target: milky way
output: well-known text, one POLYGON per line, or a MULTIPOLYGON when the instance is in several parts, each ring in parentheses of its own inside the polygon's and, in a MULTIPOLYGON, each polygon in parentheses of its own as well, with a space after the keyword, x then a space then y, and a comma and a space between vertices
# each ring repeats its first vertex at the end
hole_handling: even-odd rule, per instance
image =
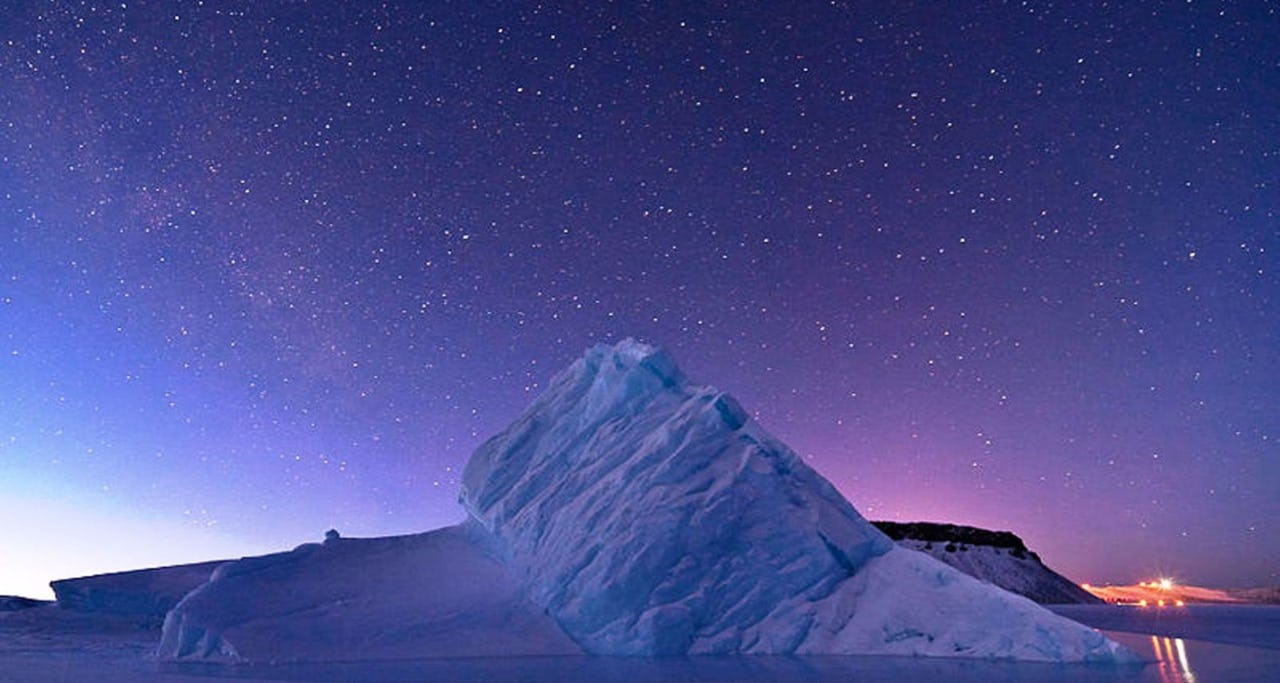
MULTIPOLYGON (((91 517, 94 535, 150 537, 123 555, 118 544, 75 551, 84 571, 291 547, 335 526, 347 535, 403 534, 458 521, 458 474, 472 448, 513 419, 557 371, 591 345, 631 336, 671 349, 691 377, 729 391, 872 518, 949 521, 1017 531, 1053 565, 1079 580, 1128 581, 1167 572, 1185 580, 1237 585, 1277 583, 1280 564, 1280 270, 1280 15, 1274 3, 709 3, 671 4, 30 2, 0 10, 0 524, 28 534, 0 541, 0 557, 71 545, 91 517)), ((27 573, 74 571, 48 557, 28 561, 27 573)), ((0 572, 0 593, 26 588, 0 572)))

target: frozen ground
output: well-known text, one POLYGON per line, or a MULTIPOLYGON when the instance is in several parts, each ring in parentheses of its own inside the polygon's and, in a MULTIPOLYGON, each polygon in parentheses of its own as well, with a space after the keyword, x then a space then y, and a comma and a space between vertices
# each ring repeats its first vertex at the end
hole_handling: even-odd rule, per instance
MULTIPOLYGON (((1160 619, 1155 626, 1195 631, 1238 642, 1272 644, 1268 646, 1250 646, 1177 638, 1171 630, 1154 635, 1111 631, 1107 635, 1150 660, 1146 665, 1129 666, 995 662, 939 658, 911 658, 882 656, 822 657, 726 656, 661 659, 569 656, 563 657, 428 659, 405 661, 355 661, 308 665, 244 666, 197 663, 162 663, 146 658, 159 640, 159 632, 130 620, 72 613, 50 606, 0 614, 0 681, 31 683, 197 683, 222 680, 395 683, 423 681, 555 683, 629 681, 648 683, 667 681, 793 683, 855 680, 861 683, 932 681, 1012 683, 1238 683, 1273 681, 1280 666, 1279 608, 1216 606, 1211 610, 1192 610, 1179 619, 1160 619), (1225 632, 1213 633, 1215 625, 1227 625, 1225 632)), ((1147 618, 1123 607, 1090 608, 1089 620, 1109 619, 1125 629, 1145 626, 1147 618)))

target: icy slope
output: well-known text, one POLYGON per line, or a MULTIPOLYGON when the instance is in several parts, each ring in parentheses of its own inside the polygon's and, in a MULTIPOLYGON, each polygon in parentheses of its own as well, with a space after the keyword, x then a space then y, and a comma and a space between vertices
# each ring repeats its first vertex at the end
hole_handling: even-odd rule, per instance
POLYGON ((369 539, 330 538, 322 544, 306 544, 290 552, 245 559, 222 566, 207 583, 188 595, 167 616, 158 655, 165 658, 215 658, 252 661, 319 661, 541 654, 581 654, 581 650, 545 615, 520 598, 516 581, 475 543, 464 527, 451 527, 419 535, 369 539))
POLYGON ((1042 604, 1099 604, 1103 601, 1043 564, 1035 553, 1027 549, 1023 541, 1011 532, 995 532, 967 526, 921 522, 912 523, 872 522, 901 546, 922 552, 969 575, 1042 604))
POLYGON ((44 606, 51 603, 45 600, 39 600, 17 596, 0 595, 0 612, 14 611, 44 606))
POLYGON ((841 584, 833 596, 812 607, 813 620, 808 635, 796 652, 807 654, 855 653, 1000 658, 1034 661, 1133 661, 1134 656, 1093 630, 1058 616, 1029 600, 980 581, 923 554, 899 547, 871 561, 853 578, 841 584))
POLYGON ((162 657, 316 661, 321 660, 576 653, 622 655, 708 653, 911 654, 1065 661, 1126 659, 1128 654, 1093 631, 894 543, 860 516, 829 483, 756 425, 733 399, 711 388, 688 385, 668 354, 628 340, 613 347, 596 347, 551 382, 547 391, 511 426, 476 450, 464 471, 461 501, 471 517, 464 525, 417 536, 362 540, 332 539, 284 553, 226 563, 168 614, 159 653, 162 657))
POLYGON ((1108 659, 1117 654, 1113 645, 1092 631, 920 555, 900 550, 868 522, 826 481, 785 446, 757 427, 733 399, 711 388, 688 385, 668 354, 629 340, 612 347, 597 346, 558 377, 522 417, 475 452, 465 470, 461 500, 471 516, 492 533, 501 556, 525 579, 532 600, 546 609, 588 652, 613 654, 752 653, 905 653, 1057 660, 1108 659))
POLYGON ((114 573, 54 581, 50 583, 59 607, 80 611, 154 617, 157 623, 186 594, 206 581, 215 569, 226 561, 207 562, 114 573))
POLYGON ((707 387, 687 387, 670 356, 633 342, 623 342, 615 348, 597 347, 554 380, 547 392, 513 425, 475 451, 464 473, 462 501, 469 512, 497 537, 507 561, 524 572, 534 601, 547 608, 570 635, 592 652, 618 654, 678 654, 688 652, 793 651, 808 628, 802 616, 747 638, 746 627, 768 617, 784 599, 818 600, 892 544, 790 450, 750 424, 745 411, 731 398, 707 387))

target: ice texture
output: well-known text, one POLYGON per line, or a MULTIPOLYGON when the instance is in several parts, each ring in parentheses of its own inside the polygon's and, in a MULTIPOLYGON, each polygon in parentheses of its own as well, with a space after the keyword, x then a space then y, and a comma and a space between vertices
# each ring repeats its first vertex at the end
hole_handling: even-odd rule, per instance
POLYGON ((736 400, 710 387, 689 387, 669 354, 626 340, 614 347, 597 346, 552 382, 548 390, 513 425, 477 449, 464 471, 461 501, 468 512, 496 537, 506 560, 523 573, 533 600, 550 612, 567 632, 590 652, 616 654, 662 654, 794 651, 809 629, 802 616, 763 632, 750 630, 789 599, 811 602, 825 597, 872 558, 888 551, 894 544, 860 516, 838 492, 784 445, 757 428, 736 400))
POLYGON ((51 585, 59 607, 78 611, 153 617, 158 621, 189 592, 204 583, 223 560, 105 574, 53 581, 51 585))
POLYGON ((689 385, 668 353, 628 339, 613 347, 597 346, 552 381, 546 392, 511 426, 476 450, 464 471, 461 503, 494 537, 501 556, 524 578, 532 601, 545 608, 586 651, 601 654, 813 653, 818 654, 889 653, 999 657, 1054 661, 1113 658, 1121 651, 1095 632, 917 553, 899 549, 790 449, 761 429, 735 400, 711 387, 689 385))
POLYGON ((505 568, 489 557, 464 525, 416 535, 368 539, 331 538, 323 543, 306 544, 288 552, 244 559, 221 566, 208 582, 185 597, 166 617, 158 654, 164 658, 266 662, 443 657, 582 654, 580 649, 546 615, 520 596, 518 584, 505 568))
POLYGON ((1081 661, 1135 661, 1136 657, 1094 630, 1059 616, 1030 600, 971 577, 924 554, 900 547, 872 560, 854 577, 842 583, 831 597, 816 604, 799 606, 800 611, 812 616, 810 630, 796 652, 802 654, 882 654, 988 658, 1058 662, 1081 661))
POLYGON ((0 595, 0 612, 16 611, 21 610, 44 606, 50 604, 50 601, 34 599, 18 596, 0 595))
POLYGON ((460 501, 470 517, 463 525, 416 536, 350 540, 332 534, 325 543, 224 565, 167 615, 159 655, 168 658, 223 658, 260 661, 583 653, 600 655, 769 654, 912 654, 1054 661, 1129 660, 1133 656, 1100 634, 893 542, 856 512, 833 486, 759 426, 734 399, 712 388, 688 384, 668 353, 628 340, 611 347, 599 345, 552 380, 547 390, 511 426, 479 447, 465 467, 460 501))

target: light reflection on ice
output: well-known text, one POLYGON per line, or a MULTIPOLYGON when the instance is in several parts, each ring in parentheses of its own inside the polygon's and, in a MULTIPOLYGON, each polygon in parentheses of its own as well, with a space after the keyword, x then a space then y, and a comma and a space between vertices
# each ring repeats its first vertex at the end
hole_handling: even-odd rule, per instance
POLYGON ((1184 643, 1180 637, 1175 640, 1180 665, 1188 683, 1194 683, 1195 677, 1191 670, 1188 660, 1184 643))
POLYGON ((1156 661, 1155 665, 1158 670, 1162 683, 1196 683, 1196 677, 1191 668, 1189 661, 1185 644, 1182 638, 1159 637, 1153 634, 1150 638, 1156 661))
MULTIPOLYGON (((406 683, 421 681, 448 681, 452 683, 725 683, 916 683, 1253 683, 1275 683, 1280 669, 1280 608, 1239 607, 1193 612, 1193 618, 1162 622, 1164 627, 1242 640, 1245 644, 1212 642, 1168 631, 1146 632, 1103 631, 1105 635, 1142 656, 1148 663, 1129 666, 1026 663, 936 658, 882 657, 715 657, 662 659, 603 657, 552 657, 341 662, 240 666, 147 660, 144 656, 159 634, 125 624, 49 607, 0 615, 0 681, 31 683, 67 683, 78 680, 99 683, 188 683, 231 681, 406 683)), ((360 652, 346 653, 358 660, 360 652)))
POLYGON ((525 683, 666 683, 670 681, 694 682, 791 683, 900 683, 947 681, 951 683, 1205 683, 1273 681, 1280 668, 1280 650, 1232 645, 1145 634, 1105 632, 1109 636, 1150 660, 1147 664, 1127 665, 1053 664, 979 660, 877 656, 847 657, 788 657, 764 656, 660 658, 590 657, 549 657, 363 662, 233 667, 196 663, 162 663, 158 673, 197 677, 307 682, 361 681, 372 683, 436 680, 463 683, 497 683, 507 681, 525 683))

